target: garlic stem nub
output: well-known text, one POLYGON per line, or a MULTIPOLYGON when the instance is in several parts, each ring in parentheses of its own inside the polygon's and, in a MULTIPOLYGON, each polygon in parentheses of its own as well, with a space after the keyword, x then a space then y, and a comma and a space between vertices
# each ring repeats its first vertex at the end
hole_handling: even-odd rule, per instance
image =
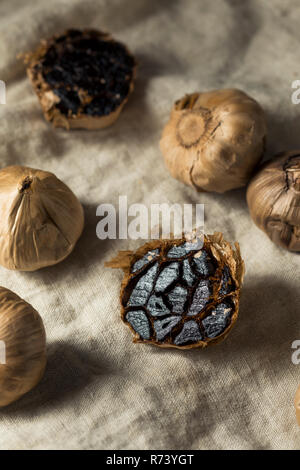
POLYGON ((19 192, 22 193, 27 190, 30 189, 31 185, 33 180, 31 176, 26 176, 21 183, 19 187, 19 192))

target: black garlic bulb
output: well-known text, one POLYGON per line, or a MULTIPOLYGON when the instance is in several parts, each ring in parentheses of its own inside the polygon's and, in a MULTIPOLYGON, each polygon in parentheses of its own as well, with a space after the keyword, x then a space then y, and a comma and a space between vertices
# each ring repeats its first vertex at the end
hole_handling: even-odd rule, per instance
POLYGON ((247 190, 247 200, 251 216, 258 227, 265 232, 274 243, 286 249, 296 252, 300 251, 300 150, 281 153, 271 161, 266 163, 251 181, 247 190))

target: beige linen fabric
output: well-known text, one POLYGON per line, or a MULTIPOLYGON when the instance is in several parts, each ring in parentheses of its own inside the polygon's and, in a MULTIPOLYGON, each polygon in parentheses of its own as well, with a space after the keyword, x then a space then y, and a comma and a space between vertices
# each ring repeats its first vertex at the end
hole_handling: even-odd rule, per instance
POLYGON ((0 5, 0 79, 7 83, 7 105, 0 105, 0 145, 1 165, 22 164, 52 171, 73 189, 84 205, 87 222, 84 233, 72 255, 59 265, 32 273, 17 273, 0 268, 0 284, 14 291, 31 303, 42 315, 47 330, 49 359, 45 377, 37 388, 18 402, 0 411, 0 449, 300 449, 300 430, 294 417, 293 398, 300 380, 300 365, 293 365, 291 343, 300 338, 299 295, 299 257, 275 247, 250 219, 243 189, 223 194, 199 194, 171 178, 164 166, 158 145, 160 134, 173 102, 187 92, 223 87, 240 87, 259 101, 266 110, 268 119, 268 156, 282 150, 300 147, 299 120, 300 107, 291 103, 291 82, 299 78, 299 34, 300 6, 298 0, 255 0, 251 1, 219 0, 51 0, 1 0, 0 5), (118 296, 122 273, 104 268, 104 263, 119 250, 138 247, 141 242, 121 240, 101 241, 96 237, 96 208, 101 203, 117 204, 119 195, 127 195, 129 204, 136 202, 147 204, 169 202, 205 204, 207 233, 220 229, 230 241, 239 240, 246 265, 246 274, 238 322, 226 342, 205 351, 170 351, 132 343, 131 333, 120 321, 118 296), (86 26, 106 29, 128 45, 140 62, 135 90, 117 123, 109 129, 95 132, 54 130, 44 119, 21 62, 16 60, 16 55, 35 47, 40 39, 72 26, 86 26))

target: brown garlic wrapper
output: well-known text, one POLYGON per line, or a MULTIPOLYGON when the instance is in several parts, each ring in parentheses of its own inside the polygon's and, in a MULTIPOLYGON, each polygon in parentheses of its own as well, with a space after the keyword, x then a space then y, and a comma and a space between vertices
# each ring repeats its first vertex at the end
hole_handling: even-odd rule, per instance
POLYGON ((46 364, 46 336, 42 320, 39 314, 33 307, 11 291, 3 287, 0 287, 0 331, 1 351, 5 351, 3 364, 0 360, 0 407, 5 406, 17 400, 36 386, 43 376, 46 364))
POLYGON ((255 167, 263 155, 266 130, 265 118, 263 110, 257 102, 242 91, 235 89, 225 89, 187 95, 174 104, 169 121, 163 131, 160 146, 167 167, 173 177, 202 191, 212 191, 222 193, 228 190, 244 186, 248 181, 255 167))
POLYGON ((295 400, 294 402, 296 411, 296 415, 297 421, 300 427, 300 386, 299 386, 295 396, 295 400))
POLYGON ((120 252, 117 257, 106 264, 107 267, 123 269, 124 273, 120 296, 122 321, 133 331, 135 343, 151 344, 164 348, 175 348, 182 349, 203 348, 220 342, 226 338, 237 320, 239 307, 240 291, 244 275, 244 263, 241 257, 238 243, 235 244, 235 249, 224 239, 221 233, 205 235, 203 244, 195 240, 185 238, 179 239, 153 241, 142 246, 136 252, 126 251, 120 252))
POLYGON ((84 218, 83 209, 79 201, 70 189, 52 173, 21 166, 11 166, 0 170, 0 264, 8 269, 24 271, 31 271, 60 262, 70 254, 82 232, 84 224, 84 218))
POLYGON ((80 30, 70 29, 62 33, 42 41, 36 50, 23 56, 27 67, 27 74, 40 102, 45 118, 52 123, 54 127, 61 127, 67 129, 86 129, 93 130, 108 127, 116 121, 133 90, 136 73, 136 61, 125 45, 113 39, 110 34, 92 29, 86 29, 80 30))
POLYGON ((300 151, 291 151, 279 154, 274 160, 267 162, 251 181, 247 190, 247 200, 251 216, 258 227, 265 232, 274 243, 291 251, 300 251, 300 151))

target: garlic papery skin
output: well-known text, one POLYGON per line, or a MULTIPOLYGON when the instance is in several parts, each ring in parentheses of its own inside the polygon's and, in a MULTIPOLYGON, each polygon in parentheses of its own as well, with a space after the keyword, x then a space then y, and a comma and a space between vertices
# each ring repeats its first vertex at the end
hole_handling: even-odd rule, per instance
POLYGON ((247 191, 247 200, 251 216, 258 227, 266 233, 273 242, 279 246, 294 252, 300 252, 300 150, 281 153, 272 160, 266 163, 250 182, 247 191))
POLYGON ((163 131, 160 146, 167 167, 173 177, 202 191, 223 192, 246 185, 250 178, 257 164, 263 156, 266 132, 266 127, 264 111, 258 103, 242 91, 235 89, 224 89, 201 93, 187 95, 175 103, 171 112, 170 119, 163 131))
POLYGON ((46 335, 42 320, 37 311, 29 304, 23 300, 17 295, 4 287, 0 287, 0 339, 3 351, 4 363, 0 361, 0 407, 6 406, 15 401, 35 387, 42 378, 46 364, 46 335))
POLYGON ((32 271, 58 263, 70 254, 82 232, 84 224, 84 216, 83 209, 77 198, 69 188, 52 173, 23 166, 10 166, 0 170, 0 264, 8 269, 24 271, 32 271))

